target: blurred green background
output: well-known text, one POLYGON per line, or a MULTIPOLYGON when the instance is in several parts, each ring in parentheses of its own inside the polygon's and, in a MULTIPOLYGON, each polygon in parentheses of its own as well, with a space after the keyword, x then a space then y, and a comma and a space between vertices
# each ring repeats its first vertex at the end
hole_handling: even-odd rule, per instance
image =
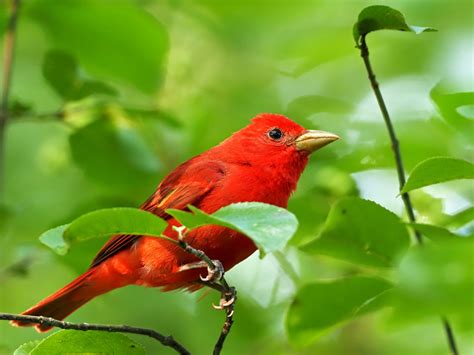
MULTIPOLYGON (((68 0, 24 0, 20 11, 11 95, 12 116, 6 134, 5 193, 0 219, 0 312, 20 312, 83 272, 103 241, 83 243, 61 258, 40 244, 37 238, 44 230, 67 222, 90 210, 115 206, 137 206, 149 196, 164 175, 181 162, 218 143, 262 112, 283 113, 307 127, 338 133, 344 139, 313 156, 289 205, 301 225, 285 254, 298 277, 288 277, 281 261, 270 255, 261 260, 255 255, 229 272, 228 280, 237 287, 240 295, 233 329, 224 349, 227 354, 448 354, 445 339, 438 316, 411 319, 410 314, 395 317, 389 309, 367 315, 329 330, 305 347, 292 345, 284 329, 284 317, 298 287, 310 281, 357 273, 357 267, 327 257, 307 255, 296 246, 314 237, 322 227, 331 205, 342 196, 359 196, 375 201, 403 217, 403 211, 388 138, 359 54, 352 38, 352 26, 361 10, 373 1, 290 1, 68 0)), ((457 93, 474 91, 473 5, 472 1, 405 1, 378 1, 402 11, 410 24, 436 27, 440 32, 417 35, 391 31, 373 33, 368 38, 372 61, 398 133, 407 171, 425 158, 441 155, 473 160, 472 123, 474 115, 472 95, 457 97, 457 93)), ((68 320, 143 326, 173 335, 197 354, 209 353, 219 332, 224 315, 209 306, 218 299, 214 293, 199 301, 201 294, 163 293, 153 289, 126 287, 96 299, 72 315, 68 320)), ((420 222, 446 225, 451 216, 473 205, 474 195, 472 182, 456 181, 412 192, 420 222)), ((16 347, 29 340, 44 337, 29 329, 16 329, 0 321, 0 353, 11 354, 16 347)), ((471 325, 453 322, 459 344, 465 355, 473 350, 471 325)), ((152 354, 173 353, 152 340, 136 337, 152 354)), ((0 34, 3 41, 8 12, 7 1, 0 1, 0 34)), ((459 223, 451 229, 464 236, 474 232, 472 223, 459 223)), ((474 312, 472 305, 461 312, 474 312)))

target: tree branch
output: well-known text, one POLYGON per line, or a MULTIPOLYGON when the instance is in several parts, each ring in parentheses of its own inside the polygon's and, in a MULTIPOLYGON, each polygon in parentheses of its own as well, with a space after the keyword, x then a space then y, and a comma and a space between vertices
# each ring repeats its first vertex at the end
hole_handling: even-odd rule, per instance
POLYGON ((11 0, 11 11, 8 22, 6 35, 5 36, 3 60, 3 73, 2 92, 0 104, 0 203, 3 199, 4 177, 4 167, 5 133, 6 124, 8 119, 8 106, 11 83, 16 33, 17 21, 20 4, 20 0, 11 0))
MULTIPOLYGON (((362 35, 359 47, 361 54, 363 60, 368 74, 368 78, 370 82, 387 128, 391 142, 395 160, 399 183, 399 190, 401 191, 406 181, 405 174, 399 142, 384 100, 369 59, 369 52, 366 40, 366 35, 362 35)), ((458 355, 456 344, 453 331, 449 322, 445 317, 441 317, 447 338, 451 355, 458 355)), ((408 193, 403 193, 401 196, 403 200, 408 217, 411 223, 416 223, 416 219, 413 206, 408 193)), ((421 233, 415 228, 414 230, 416 239, 418 244, 422 245, 423 241, 421 233)))
POLYGON ((144 335, 158 340, 162 345, 173 348, 177 352, 182 355, 189 355, 190 353, 184 346, 179 343, 171 336, 165 336, 151 329, 135 327, 127 325, 107 325, 83 323, 73 323, 65 321, 60 321, 53 318, 40 316, 21 315, 6 313, 0 313, 0 320, 11 320, 24 321, 38 324, 51 326, 63 329, 67 329, 83 331, 93 330, 97 331, 114 332, 144 335))
POLYGON ((206 286, 221 292, 221 300, 219 306, 212 306, 216 309, 223 309, 226 313, 226 317, 218 339, 214 347, 213 355, 217 355, 221 354, 224 343, 232 327, 234 321, 233 317, 235 305, 237 298, 237 293, 236 289, 228 284, 224 276, 225 272, 220 261, 212 260, 202 251, 194 248, 185 241, 186 229, 182 227, 176 227, 175 229, 178 234, 178 241, 170 238, 166 238, 180 246, 184 250, 189 253, 196 256, 207 264, 209 273, 213 276, 216 272, 219 276, 217 281, 204 279, 201 279, 200 283, 206 286))

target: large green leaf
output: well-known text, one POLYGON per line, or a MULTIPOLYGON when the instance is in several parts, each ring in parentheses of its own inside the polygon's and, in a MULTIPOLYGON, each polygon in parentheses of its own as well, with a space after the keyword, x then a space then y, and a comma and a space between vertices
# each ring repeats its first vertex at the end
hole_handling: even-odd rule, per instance
POLYGON ((390 283, 381 279, 358 276, 354 276, 327 282, 318 282, 306 285, 298 292, 290 307, 286 319, 286 326, 291 342, 299 346, 305 346, 313 342, 326 331, 337 325, 358 315, 377 310, 387 304, 387 300, 383 298, 384 293, 393 287, 390 283))
POLYGON ((126 355, 145 355, 145 350, 142 345, 134 341, 123 334, 97 331, 88 331, 62 330, 49 336, 39 343, 30 353, 32 355, 72 354, 103 354, 126 355))
POLYGON ((131 1, 121 0, 110 1, 78 0, 59 1, 51 0, 36 0, 25 3, 24 14, 36 21, 47 34, 55 47, 72 53, 90 74, 105 79, 111 79, 124 82, 132 85, 146 93, 154 93, 162 82, 164 62, 168 47, 168 38, 164 27, 152 16, 131 1))
POLYGON ((122 234, 145 235, 160 237, 167 225, 165 221, 151 213, 139 209, 131 208, 111 208, 91 212, 81 216, 69 224, 51 229, 47 231, 40 236, 40 241, 62 256, 66 253, 72 243, 78 242, 100 237, 105 237, 117 234, 122 234))
POLYGON ((409 247, 409 235, 399 217, 374 202, 357 198, 343 198, 336 203, 330 211, 324 227, 318 238, 302 246, 303 250, 313 254, 320 254, 327 255, 355 263, 378 267, 388 267, 393 266, 397 259, 409 247))
POLYGON ((397 292, 399 304, 403 309, 402 313, 406 316, 428 315, 435 316, 441 314, 447 315, 456 314, 467 319, 474 325, 472 309, 473 303, 472 297, 474 281, 474 238, 459 238, 454 242, 446 242, 441 245, 437 244, 426 245, 422 248, 413 248, 402 261, 398 269, 399 288, 397 292))
POLYGON ((364 8, 360 13, 358 17, 358 21, 354 24, 353 31, 353 37, 358 45, 361 38, 371 32, 381 30, 393 30, 413 32, 417 34, 429 31, 436 31, 435 29, 428 27, 421 27, 408 25, 402 13, 388 6, 380 5, 375 5, 364 8))
POLYGON ((189 213, 179 210, 166 210, 188 228, 193 229, 205 225, 218 225, 227 227, 238 231, 250 237, 260 249, 261 253, 264 253, 282 250, 296 231, 298 224, 296 217, 291 213, 285 209, 275 206, 267 204, 255 202, 244 202, 229 205, 222 208, 211 215, 205 213, 191 206, 189 207, 193 213, 189 213))
POLYGON ((458 179, 474 179, 474 164, 464 160, 448 157, 433 157, 425 160, 419 163, 413 170, 410 175, 401 192, 404 193, 422 187, 458 179))

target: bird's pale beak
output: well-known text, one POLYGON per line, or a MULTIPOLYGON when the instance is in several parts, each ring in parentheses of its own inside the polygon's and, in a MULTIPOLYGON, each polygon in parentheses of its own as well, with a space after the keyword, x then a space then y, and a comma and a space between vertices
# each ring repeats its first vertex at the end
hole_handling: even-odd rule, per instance
POLYGON ((340 137, 332 133, 316 130, 307 130, 295 140, 295 146, 298 151, 305 151, 311 153, 325 146, 330 143, 340 139, 340 137))

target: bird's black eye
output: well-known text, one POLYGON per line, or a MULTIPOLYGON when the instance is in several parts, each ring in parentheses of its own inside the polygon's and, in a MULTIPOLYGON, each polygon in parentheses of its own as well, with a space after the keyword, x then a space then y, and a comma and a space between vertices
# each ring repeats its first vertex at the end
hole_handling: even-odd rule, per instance
POLYGON ((281 130, 277 128, 274 128, 268 132, 268 136, 272 139, 274 140, 278 140, 282 138, 283 134, 281 130))

